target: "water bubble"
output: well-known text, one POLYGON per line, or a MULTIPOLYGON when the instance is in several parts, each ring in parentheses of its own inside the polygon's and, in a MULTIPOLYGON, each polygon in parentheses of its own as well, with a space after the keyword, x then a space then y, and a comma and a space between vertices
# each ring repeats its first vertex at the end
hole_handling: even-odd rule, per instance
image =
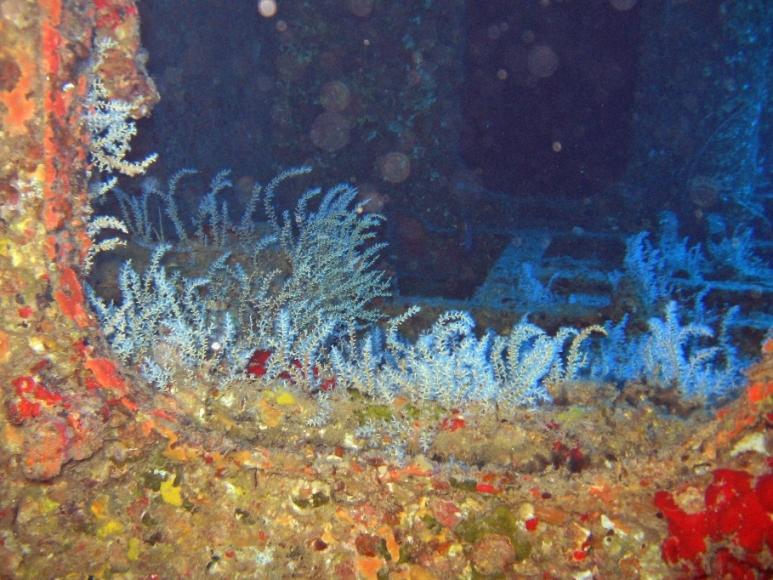
POLYGON ((328 152, 332 152, 342 148, 348 144, 350 139, 350 123, 344 116, 339 113, 330 111, 326 111, 317 116, 313 122, 310 134, 311 141, 317 147, 328 152))
POLYGON ((529 52, 527 62, 529 72, 536 77, 541 78, 547 78, 553 75, 557 70, 559 63, 558 57, 554 50, 549 46, 545 45, 535 45, 529 52))
POLYGON ((379 167, 381 172, 382 178, 386 181, 393 183, 400 183, 404 181, 409 177, 411 169, 410 164, 410 160, 408 156, 400 152, 390 152, 379 159, 379 167))
POLYGON ((615 9, 621 11, 626 11, 632 9, 636 5, 638 0, 609 0, 611 6, 615 9))
POLYGON ((363 18, 369 17, 372 12, 373 8, 373 0, 349 0, 347 2, 349 11, 354 15, 363 18))
POLYGON ((277 11, 277 5, 275 0, 260 0, 258 3, 258 13, 265 18, 270 18, 276 15, 277 11))
POLYGON ((340 81, 331 81, 323 85, 321 89, 320 101, 322 106, 328 111, 341 112, 347 108, 351 100, 351 92, 347 85, 340 81))

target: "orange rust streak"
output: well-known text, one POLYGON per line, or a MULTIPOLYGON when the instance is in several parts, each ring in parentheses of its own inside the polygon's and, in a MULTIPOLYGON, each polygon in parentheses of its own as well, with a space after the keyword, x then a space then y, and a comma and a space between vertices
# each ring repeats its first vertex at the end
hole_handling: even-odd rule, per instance
POLYGON ((89 318, 85 308, 85 297, 83 291, 76 274, 72 268, 66 267, 62 269, 59 280, 60 288, 54 292, 54 297, 58 304, 63 314, 74 321, 80 328, 84 328, 88 326, 89 318))
POLYGON ((10 135, 16 136, 26 133, 26 123, 33 118, 35 110, 35 100, 29 97, 32 92, 32 79, 36 72, 33 60, 21 52, 15 56, 21 75, 14 88, 0 97, 0 101, 5 105, 7 111, 4 118, 4 123, 10 135))
POLYGON ((0 362, 6 362, 10 353, 10 342, 9 335, 0 329, 0 362))
POLYGON ((57 242, 56 237, 52 235, 48 235, 46 239, 45 250, 47 256, 50 261, 54 261, 56 259, 57 251, 57 242))
POLYGON ((126 396, 122 396, 120 400, 121 404, 130 412, 136 412, 140 407, 132 400, 126 396))
POLYGON ((357 567, 363 577, 367 579, 373 579, 377 578, 379 570, 381 569, 385 562, 380 558, 376 557, 361 556, 357 558, 357 567))
POLYGON ((755 383, 750 386, 747 391, 750 403, 756 404, 765 399, 769 396, 773 395, 773 382, 763 383, 755 383))
POLYGON ((61 0, 39 0, 39 5, 50 22, 54 25, 58 25, 61 20, 61 0))
MULTIPOLYGON (((66 177, 66 173, 60 177, 56 164, 59 150, 51 119, 47 119, 43 141, 45 173, 44 191, 45 205, 43 209, 43 221, 48 231, 60 229, 67 214, 67 204, 61 192, 66 191, 68 183, 60 183, 59 188, 55 188, 56 181, 66 177)), ((42 28, 41 49, 45 65, 46 72, 50 79, 44 95, 44 113, 61 116, 65 113, 62 109, 62 101, 56 97, 57 92, 51 85, 57 81, 56 76, 59 71, 59 56, 58 51, 61 40, 61 36, 55 27, 59 21, 61 7, 58 0, 41 0, 41 6, 48 15, 49 20, 43 23, 42 28)))
POLYGON ((85 362, 85 367, 90 370, 101 387, 122 392, 126 392, 126 384, 124 380, 120 375, 114 362, 106 358, 91 358, 85 362))
POLYGON ((42 26, 42 48, 48 74, 53 76, 58 74, 60 63, 59 49, 61 42, 61 36, 54 24, 45 21, 42 26))
POLYGON ((68 205, 65 200, 57 199, 55 194, 51 188, 46 187, 45 190, 49 198, 46 202, 43 209, 43 222, 48 231, 55 231, 61 228, 64 222, 67 213, 68 205))
POLYGON ((89 251, 93 244, 92 240, 88 236, 85 230, 81 229, 75 231, 74 236, 77 240, 77 246, 79 250, 79 254, 81 259, 83 259, 87 256, 89 251))

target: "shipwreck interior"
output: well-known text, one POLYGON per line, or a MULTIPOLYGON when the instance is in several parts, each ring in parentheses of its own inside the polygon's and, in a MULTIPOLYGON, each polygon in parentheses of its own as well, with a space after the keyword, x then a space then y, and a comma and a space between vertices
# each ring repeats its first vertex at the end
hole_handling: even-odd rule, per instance
POLYGON ((536 577, 773 577, 773 185, 773 4, 765 0, 404 1, 370 0, 0 0, 0 398, 0 578, 214 577, 392 579, 536 577))

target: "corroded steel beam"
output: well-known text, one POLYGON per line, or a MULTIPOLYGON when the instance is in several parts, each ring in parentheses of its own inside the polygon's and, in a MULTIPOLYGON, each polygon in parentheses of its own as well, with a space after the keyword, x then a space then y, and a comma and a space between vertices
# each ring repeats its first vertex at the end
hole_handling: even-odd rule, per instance
POLYGON ((85 228, 91 210, 88 197, 89 161, 89 134, 82 120, 89 75, 100 74, 111 97, 131 102, 135 118, 147 115, 159 97, 146 72, 140 43, 138 12, 133 0, 70 1, 66 0, 6 0, 0 4, 0 317, 0 394, 3 408, 0 414, 0 454, 29 479, 45 480, 56 476, 67 461, 85 459, 101 446, 104 432, 137 410, 137 396, 114 362, 105 356, 96 322, 86 306, 80 273, 83 262, 92 243, 85 228), (112 47, 95 70, 92 52, 96 39, 110 38, 112 47))

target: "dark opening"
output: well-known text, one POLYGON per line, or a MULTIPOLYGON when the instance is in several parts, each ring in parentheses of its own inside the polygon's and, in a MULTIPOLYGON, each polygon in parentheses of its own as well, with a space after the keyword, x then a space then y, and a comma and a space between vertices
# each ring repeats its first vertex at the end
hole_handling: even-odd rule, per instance
POLYGON ((639 9, 616 10, 608 0, 549 3, 506 1, 496 2, 467 2, 468 44, 466 54, 466 89, 463 96, 464 126, 462 153, 467 163, 478 172, 487 188, 520 196, 570 196, 582 198, 601 192, 624 172, 631 132, 631 115, 636 77, 635 69, 639 36, 639 9))

